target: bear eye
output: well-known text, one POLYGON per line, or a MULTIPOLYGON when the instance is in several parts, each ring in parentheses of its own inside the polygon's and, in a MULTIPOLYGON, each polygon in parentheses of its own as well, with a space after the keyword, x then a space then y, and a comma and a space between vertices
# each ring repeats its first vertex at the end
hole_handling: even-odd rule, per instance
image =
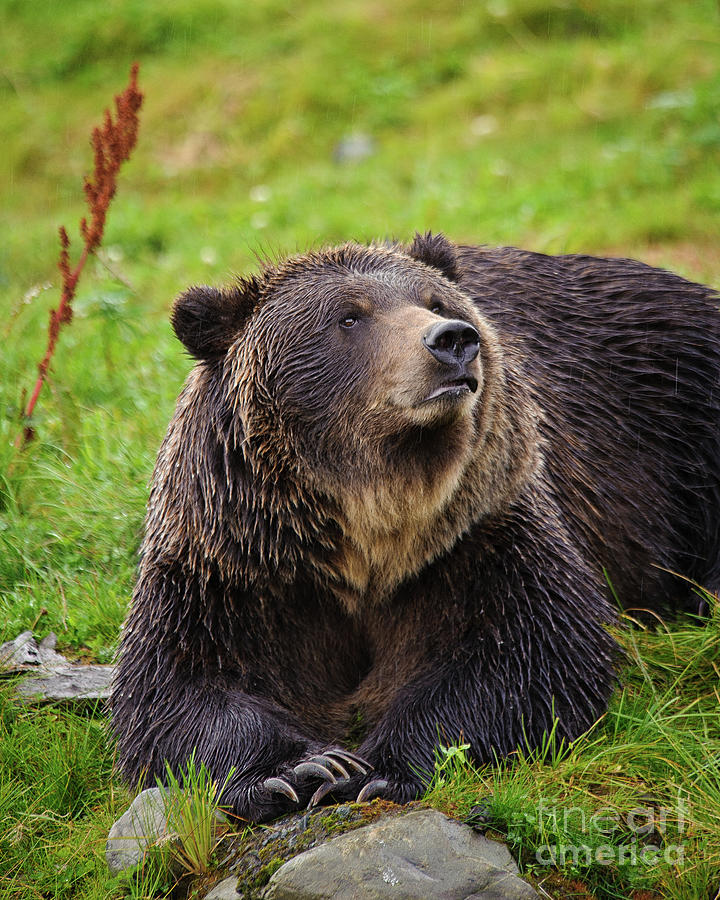
POLYGON ((444 311, 444 305, 439 301, 433 300, 429 308, 432 313, 436 315, 441 315, 444 311))
POLYGON ((343 316, 340 320, 340 326, 346 329, 351 328, 357 324, 358 318, 357 316, 350 314, 343 316))

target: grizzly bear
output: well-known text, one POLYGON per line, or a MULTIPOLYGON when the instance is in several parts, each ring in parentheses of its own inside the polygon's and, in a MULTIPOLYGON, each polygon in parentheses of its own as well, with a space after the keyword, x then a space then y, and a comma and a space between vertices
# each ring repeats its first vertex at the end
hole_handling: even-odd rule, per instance
POLYGON ((713 590, 720 587, 720 334, 717 297, 710 289, 634 261, 453 245, 441 235, 426 234, 408 246, 348 244, 271 263, 228 288, 192 287, 177 300, 171 319, 177 336, 196 359, 157 459, 133 604, 123 634, 111 704, 121 770, 134 781, 182 768, 193 752, 225 789, 222 801, 247 820, 262 821, 310 803, 379 795, 403 803, 423 790, 440 743, 464 741, 478 764, 537 744, 555 727, 558 738, 575 739, 602 715, 615 682, 614 602, 661 612, 689 604, 692 579, 713 590))

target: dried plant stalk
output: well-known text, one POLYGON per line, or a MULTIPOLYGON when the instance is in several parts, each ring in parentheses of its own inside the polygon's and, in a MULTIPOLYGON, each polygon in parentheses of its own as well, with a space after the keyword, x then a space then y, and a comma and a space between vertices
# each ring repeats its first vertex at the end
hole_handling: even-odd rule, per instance
POLYGON ((116 192, 117 176, 122 163, 128 160, 136 143, 139 123, 138 113, 144 96, 138 89, 137 80, 139 67, 137 63, 131 67, 129 84, 123 92, 115 97, 116 116, 114 122, 109 110, 105 111, 103 126, 94 128, 91 140, 94 151, 94 172, 84 180, 84 190, 90 215, 89 222, 84 216, 80 222, 80 231, 84 244, 82 252, 75 267, 71 269, 69 252, 70 242, 66 229, 61 226, 59 230, 61 246, 58 265, 62 278, 62 294, 58 308, 51 310, 48 328, 48 341, 45 353, 38 366, 38 377, 24 413, 24 428, 15 445, 22 446, 35 437, 31 422, 32 416, 55 350, 61 326, 72 320, 72 304, 77 284, 89 255, 99 247, 102 241, 108 208, 116 192))

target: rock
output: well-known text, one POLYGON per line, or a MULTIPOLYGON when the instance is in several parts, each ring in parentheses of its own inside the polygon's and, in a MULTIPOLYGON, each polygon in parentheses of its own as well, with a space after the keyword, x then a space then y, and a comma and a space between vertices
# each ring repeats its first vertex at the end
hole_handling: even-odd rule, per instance
POLYGON ((12 641, 4 643, 0 646, 0 665, 4 671, 14 671, 31 666, 36 666, 40 664, 38 646, 33 637, 32 631, 27 631, 22 633, 12 641))
MULTIPOLYGON (((247 856, 235 849, 224 863, 235 873, 210 889, 203 900, 237 900, 244 895, 269 900, 381 900, 531 900, 538 897, 531 886, 518 877, 518 870, 506 846, 476 833, 469 827, 428 808, 383 817, 309 849, 281 865, 282 856, 275 858, 275 842, 286 833, 292 837, 291 816, 277 826, 269 844, 256 847, 251 854, 258 857, 259 870, 250 872, 247 856), (260 887, 278 865, 264 891, 260 887)), ((155 788, 141 792, 123 817, 111 829, 106 848, 107 865, 113 875, 139 864, 151 845, 171 840, 166 823, 167 813, 163 790, 155 788)), ((309 815, 338 821, 338 816, 323 809, 314 811, 309 815)))
POLYGON ((38 644, 40 650, 49 650, 54 651, 57 644, 57 635, 53 632, 49 632, 47 636, 40 641, 39 646, 38 644))
POLYGON ((106 845, 106 861, 111 874, 115 875, 124 870, 138 865, 142 860, 148 847, 152 844, 168 838, 165 801, 163 791, 159 788, 152 788, 143 791, 137 796, 127 811, 111 828, 106 845))
POLYGON ((55 651, 57 636, 51 632, 39 644, 31 631, 26 631, 13 640, 0 645, 0 672, 4 675, 32 672, 34 677, 23 680, 17 685, 16 692, 19 697, 27 702, 58 701, 94 701, 106 699, 109 695, 109 688, 113 667, 106 665, 81 665, 72 663, 65 657, 55 651))
POLYGON ((236 875, 223 880, 212 889, 202 900, 238 900, 242 896, 237 890, 238 879, 236 875))
POLYGON ((51 669, 71 665, 66 658, 54 650, 57 640, 56 635, 52 632, 38 644, 30 630, 22 633, 12 641, 0 645, 0 670, 4 674, 8 674, 42 668, 51 669))
POLYGON ((366 134, 358 132, 344 137, 338 142, 333 151, 333 157, 336 163, 353 163, 358 162, 372 155, 375 151, 375 143, 372 137, 366 134))
POLYGON ((398 900, 529 900, 538 896, 533 888, 517 876, 518 870, 506 846, 490 840, 434 810, 421 810, 391 819, 385 819, 335 838, 290 860, 273 875, 263 895, 264 900, 379 900, 386 897, 398 900))
POLYGON ((108 665, 72 665, 66 661, 65 667, 49 670, 41 669, 37 676, 28 677, 17 686, 16 693, 24 700, 33 702, 40 701, 94 701, 106 699, 109 695, 113 667, 108 665), (47 670, 49 674, 39 674, 47 670))

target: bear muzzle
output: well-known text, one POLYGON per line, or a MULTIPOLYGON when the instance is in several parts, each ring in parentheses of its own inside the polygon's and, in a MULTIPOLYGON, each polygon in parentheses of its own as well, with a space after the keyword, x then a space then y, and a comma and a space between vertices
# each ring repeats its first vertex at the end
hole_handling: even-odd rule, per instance
POLYGON ((448 376, 423 399, 423 403, 440 398, 459 401, 464 395, 477 392, 478 380, 472 369, 480 349, 480 335, 474 326, 462 320, 444 320, 433 325, 423 334, 422 343, 444 370, 450 370, 442 374, 448 376))
POLYGON ((425 347, 439 362, 451 366, 468 363, 475 359, 480 349, 480 336, 477 330, 470 324, 461 320, 444 320, 431 326, 424 334, 422 340, 425 347))

